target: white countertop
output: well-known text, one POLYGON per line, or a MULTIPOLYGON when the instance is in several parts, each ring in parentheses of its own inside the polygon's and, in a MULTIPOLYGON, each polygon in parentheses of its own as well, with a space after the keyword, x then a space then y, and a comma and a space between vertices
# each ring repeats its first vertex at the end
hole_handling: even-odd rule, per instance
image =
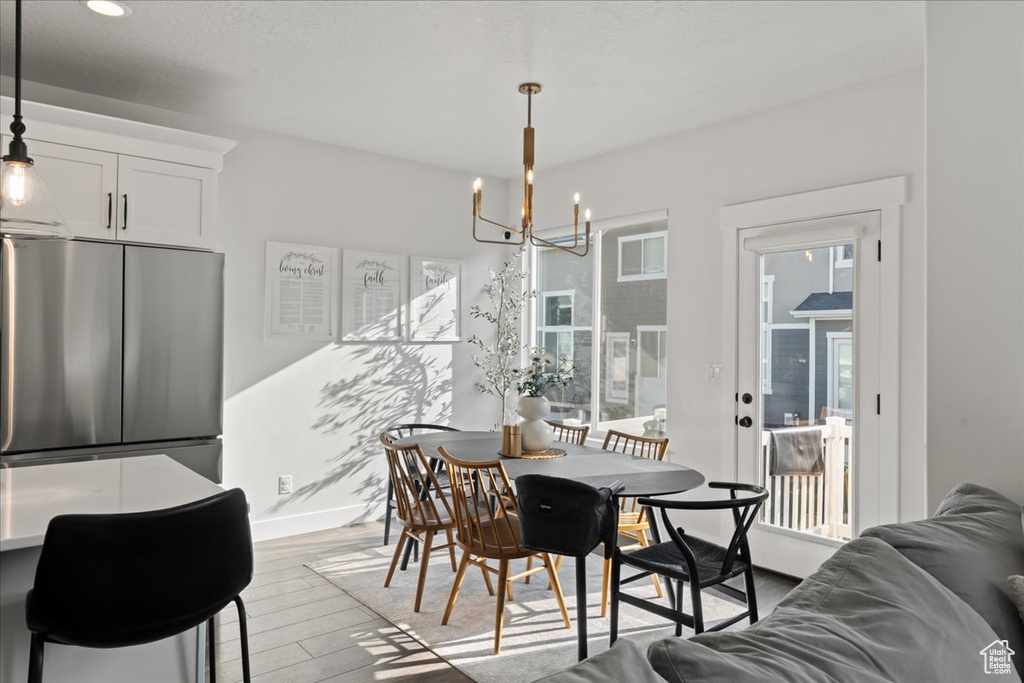
POLYGON ((0 469, 0 551, 41 546, 49 520, 58 514, 77 513, 121 513, 157 510, 199 500, 221 492, 223 488, 163 455, 130 457, 0 469))

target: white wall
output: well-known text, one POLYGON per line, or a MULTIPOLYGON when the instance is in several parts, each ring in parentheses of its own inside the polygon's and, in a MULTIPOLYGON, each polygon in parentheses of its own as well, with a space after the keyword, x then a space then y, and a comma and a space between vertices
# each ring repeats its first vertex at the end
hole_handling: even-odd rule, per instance
POLYGON ((903 519, 921 518, 925 513, 924 431, 924 273, 922 180, 924 167, 924 74, 916 69, 558 168, 543 168, 543 144, 539 146, 534 216, 552 222, 539 227, 556 227, 577 190, 598 219, 663 208, 669 209, 669 286, 668 323, 670 340, 668 406, 671 459, 702 471, 708 479, 733 479, 733 454, 723 452, 722 427, 733 422, 733 411, 723 412, 723 392, 732 402, 735 359, 723 358, 723 262, 734 254, 724 254, 718 210, 728 204, 898 175, 909 175, 910 199, 903 212, 901 388, 901 448, 903 460, 900 514, 903 519), (724 382, 705 381, 705 362, 724 362, 724 382))
MULTIPOLYGON (((474 386, 477 377, 468 344, 323 344, 263 339, 264 244, 268 240, 463 259, 463 310, 478 298, 489 267, 499 267, 507 251, 499 246, 479 245, 472 240, 469 208, 473 176, 405 161, 207 121, 170 112, 26 82, 24 96, 29 100, 232 138, 240 142, 227 156, 220 177, 220 216, 216 249, 225 253, 225 408, 224 412, 225 484, 245 489, 257 538, 307 531, 378 516, 386 482, 383 454, 375 439, 384 425, 404 421, 440 421, 464 428, 487 428, 500 417, 500 406, 491 397, 481 399, 474 386), (294 494, 277 496, 277 476, 292 474, 294 494)), ((504 192, 490 192, 488 203, 499 216, 506 211, 504 192)), ((464 314, 463 336, 482 329, 464 314)), ((0 80, 5 95, 13 90, 10 78, 0 80)))
POLYGON ((929 2, 927 6, 927 163, 928 413, 928 503, 932 509, 950 487, 969 480, 995 489, 1024 502, 1024 441, 1020 427, 1024 410, 1024 97, 1024 4, 1017 2, 929 2))

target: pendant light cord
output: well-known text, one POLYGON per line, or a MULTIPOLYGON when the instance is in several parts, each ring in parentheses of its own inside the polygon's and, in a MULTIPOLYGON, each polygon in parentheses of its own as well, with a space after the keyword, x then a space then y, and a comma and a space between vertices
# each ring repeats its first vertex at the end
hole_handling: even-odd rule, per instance
POLYGON ((14 120, 10 127, 11 132, 19 138, 25 131, 25 127, 22 122, 21 107, 21 85, 22 45, 22 0, 16 0, 15 52, 15 103, 14 120))

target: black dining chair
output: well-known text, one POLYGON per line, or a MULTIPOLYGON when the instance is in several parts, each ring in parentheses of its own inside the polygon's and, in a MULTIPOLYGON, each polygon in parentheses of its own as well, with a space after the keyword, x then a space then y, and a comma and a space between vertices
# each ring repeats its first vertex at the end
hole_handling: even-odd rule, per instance
POLYGON ((616 548, 612 562, 610 643, 617 639, 619 602, 623 602, 676 622, 676 635, 681 636, 683 624, 693 629, 695 634, 723 629, 747 617, 753 625, 758 619, 755 584, 747 536, 749 529, 768 494, 763 487, 741 483, 709 482, 709 488, 729 490, 729 499, 687 501, 639 498, 638 505, 651 509, 658 509, 671 539, 627 554, 616 548), (735 528, 727 548, 686 533, 683 529, 672 527, 667 510, 732 510, 735 528), (674 609, 620 591, 622 586, 654 574, 676 581, 674 609), (748 610, 706 628, 703 616, 701 593, 702 589, 712 589, 745 602, 748 610), (683 582, 690 585, 693 615, 683 612, 683 582), (724 582, 739 575, 744 575, 745 592, 728 585, 724 582), (622 565, 638 568, 640 572, 624 580, 620 579, 622 565), (745 492, 753 495, 738 497, 736 492, 745 492))
MULTIPOLYGON (((391 442, 420 433, 441 432, 449 432, 460 431, 455 428, 442 425, 419 423, 404 423, 387 427, 381 436, 391 442)), ((390 533, 393 514, 395 507, 393 483, 388 477, 383 546, 389 545, 390 533)), ((446 480, 443 462, 439 458, 435 462, 435 473, 446 480)), ((407 562, 403 561, 403 570, 407 562)), ((415 543, 410 547, 415 547, 415 543)))
POLYGON ((208 623, 210 683, 216 682, 216 668, 214 616, 233 600, 238 610, 243 681, 250 682, 246 618, 240 593, 252 581, 253 551, 245 495, 241 489, 233 489, 193 503, 150 512, 115 514, 73 514, 56 516, 49 522, 37 567, 34 586, 26 596, 26 620, 31 637, 28 683, 42 683, 45 642, 92 648, 118 648, 154 642, 208 623))
POLYGON ((603 543, 605 558, 610 558, 616 546, 619 506, 616 497, 625 487, 617 482, 610 487, 600 489, 578 481, 544 475, 531 474, 517 477, 515 481, 522 541, 524 546, 533 550, 575 558, 578 637, 578 657, 580 661, 587 658, 586 585, 586 558, 598 545, 603 543))

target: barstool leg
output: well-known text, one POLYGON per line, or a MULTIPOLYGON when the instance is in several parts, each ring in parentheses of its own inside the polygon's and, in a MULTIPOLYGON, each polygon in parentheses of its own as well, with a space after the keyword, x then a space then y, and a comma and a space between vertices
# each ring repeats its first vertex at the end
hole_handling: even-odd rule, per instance
POLYGON ((28 683, 42 683, 43 660, 44 656, 44 643, 43 638, 40 634, 32 633, 31 635, 29 668, 28 677, 28 683))
POLYGON ((248 645, 246 619, 244 604, 240 596, 234 598, 238 610, 241 651, 241 656, 243 672, 243 679, 244 683, 250 683, 250 671, 248 645))
POLYGON ((216 660, 215 637, 215 617, 211 617, 208 621, 207 629, 208 641, 208 650, 207 652, 209 664, 209 683, 216 683, 216 660))
POLYGON ((576 569, 576 583, 578 638, 578 661, 584 661, 588 656, 587 613, 586 564, 586 556, 575 557, 576 569))
POLYGON ((610 613, 610 635, 609 646, 613 645, 617 639, 619 603, 620 579, 620 551, 617 547, 613 554, 610 580, 611 584, 610 613))

